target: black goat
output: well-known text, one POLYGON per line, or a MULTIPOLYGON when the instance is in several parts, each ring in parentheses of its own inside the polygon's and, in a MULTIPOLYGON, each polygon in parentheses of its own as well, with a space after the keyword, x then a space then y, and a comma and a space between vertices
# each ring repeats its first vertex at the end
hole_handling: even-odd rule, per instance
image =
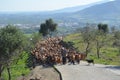
POLYGON ((92 59, 87 59, 84 61, 87 61, 88 65, 91 63, 94 65, 94 60, 92 59))

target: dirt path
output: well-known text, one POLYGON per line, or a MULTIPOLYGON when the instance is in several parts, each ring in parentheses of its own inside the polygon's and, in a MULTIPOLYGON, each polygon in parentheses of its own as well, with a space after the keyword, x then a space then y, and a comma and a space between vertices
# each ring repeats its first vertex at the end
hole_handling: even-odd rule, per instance
POLYGON ((31 72, 28 76, 23 79, 23 77, 22 77, 17 80, 60 80, 59 74, 51 67, 47 67, 45 68, 41 66, 36 66, 31 72))

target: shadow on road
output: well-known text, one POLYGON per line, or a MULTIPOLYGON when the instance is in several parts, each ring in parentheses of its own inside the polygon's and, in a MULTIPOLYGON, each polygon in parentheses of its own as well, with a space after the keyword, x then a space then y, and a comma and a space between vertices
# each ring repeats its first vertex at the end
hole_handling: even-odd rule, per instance
POLYGON ((120 70, 120 66, 107 66, 104 68, 115 69, 120 70))

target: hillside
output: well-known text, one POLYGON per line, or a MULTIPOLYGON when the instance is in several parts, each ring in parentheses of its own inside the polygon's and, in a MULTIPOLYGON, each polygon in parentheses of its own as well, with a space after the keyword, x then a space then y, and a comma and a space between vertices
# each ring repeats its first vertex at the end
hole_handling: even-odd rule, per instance
MULTIPOLYGON (((90 51, 87 57, 89 59, 94 59, 95 63, 105 64, 116 65, 120 65, 120 55, 118 49, 116 47, 112 47, 113 40, 109 37, 112 37, 112 35, 108 35, 106 38, 110 41, 108 43, 106 42, 107 45, 104 45, 101 49, 100 53, 100 57, 98 60, 96 53, 96 44, 94 42, 96 41, 91 42, 90 47, 90 51)), ((69 42, 67 41, 73 42, 74 45, 73 46, 79 50, 77 51, 84 52, 85 52, 86 44, 85 42, 84 44, 83 38, 82 38, 80 33, 74 33, 76 34, 71 34, 65 37, 64 40, 64 41, 69 42)))
POLYGON ((57 10, 52 11, 50 12, 57 13, 68 13, 80 11, 89 7, 92 6, 99 4, 105 3, 110 1, 111 0, 107 0, 105 1, 101 1, 89 4, 85 5, 81 5, 69 7, 57 10))
POLYGON ((36 29, 36 24, 37 26, 39 25, 47 19, 52 18, 59 26, 59 28, 58 28, 61 33, 68 33, 68 31, 71 32, 76 29, 82 27, 84 27, 86 23, 106 23, 111 26, 117 26, 115 27, 119 28, 120 20, 120 10, 119 5, 120 1, 118 0, 113 1, 107 0, 104 3, 104 1, 102 2, 94 3, 82 6, 80 6, 70 7, 58 10, 53 11, 37 12, 26 12, 10 13, 0 13, 0 27, 3 26, 5 25, 3 24, 19 24, 21 25, 20 28, 27 27, 24 31, 27 29, 27 33, 31 33, 34 28, 35 28, 34 31, 36 31, 38 30, 38 26, 36 29), (24 24, 29 24, 29 26, 23 25, 24 24), (31 30, 28 30, 28 26, 31 29, 31 30))
POLYGON ((68 22, 66 23, 71 22, 82 22, 86 23, 87 22, 81 19, 82 18, 88 18, 88 19, 92 17, 93 17, 92 14, 93 13, 89 14, 90 15, 86 16, 86 13, 90 12, 89 11, 88 12, 89 8, 92 13, 91 9, 92 9, 95 10, 93 9, 94 5, 97 9, 97 7, 100 8, 98 7, 100 6, 96 6, 99 5, 101 6, 102 5, 104 5, 112 2, 108 2, 111 0, 105 0, 107 1, 102 1, 98 2, 85 5, 79 6, 67 7, 67 8, 51 11, 46 11, 42 12, 36 11, 38 12, 0 12, 0 24, 39 24, 45 20, 45 19, 52 18, 58 22, 65 22, 63 23, 68 22))
POLYGON ((104 22, 110 24, 119 24, 120 22, 119 23, 120 17, 119 18, 120 14, 118 13, 120 13, 120 9, 119 5, 120 1, 118 0, 114 0, 116 1, 111 1, 106 3, 95 5, 85 9, 77 12, 72 15, 77 15, 81 17, 81 20, 86 21, 91 21, 100 22, 104 22))
POLYGON ((107 15, 110 14, 108 15, 114 14, 118 14, 120 11, 119 5, 120 1, 116 0, 118 1, 113 1, 101 4, 92 6, 92 7, 87 8, 81 11, 77 12, 77 14, 86 15, 91 15, 94 16, 92 15, 97 16, 107 15))

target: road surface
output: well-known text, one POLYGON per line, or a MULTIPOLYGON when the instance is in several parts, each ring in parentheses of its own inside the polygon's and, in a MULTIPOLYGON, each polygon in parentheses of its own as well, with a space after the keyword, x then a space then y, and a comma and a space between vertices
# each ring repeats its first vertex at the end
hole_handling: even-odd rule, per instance
POLYGON ((116 66, 104 65, 97 64, 93 65, 92 64, 88 65, 86 62, 82 62, 82 60, 80 64, 73 65, 71 64, 61 65, 57 65, 56 68, 61 72, 63 80, 120 80, 120 67, 116 66))

